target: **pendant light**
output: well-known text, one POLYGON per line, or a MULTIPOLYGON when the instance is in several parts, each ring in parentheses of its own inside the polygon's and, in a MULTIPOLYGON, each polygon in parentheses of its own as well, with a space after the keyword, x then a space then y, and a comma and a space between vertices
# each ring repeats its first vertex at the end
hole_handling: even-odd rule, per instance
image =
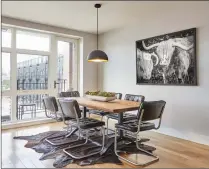
POLYGON ((97 10, 97 50, 94 50, 88 55, 87 60, 90 62, 106 62, 108 61, 108 57, 106 53, 101 50, 98 50, 98 8, 102 7, 101 6, 101 4, 95 4, 95 6, 94 6, 97 10))

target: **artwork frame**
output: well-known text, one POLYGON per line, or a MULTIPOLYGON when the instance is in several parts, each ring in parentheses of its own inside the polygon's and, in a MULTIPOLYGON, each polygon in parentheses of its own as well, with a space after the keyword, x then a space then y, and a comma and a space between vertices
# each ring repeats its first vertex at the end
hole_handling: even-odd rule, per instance
POLYGON ((169 33, 148 38, 139 40, 137 40, 135 44, 136 50, 136 85, 157 85, 180 86, 198 86, 197 77, 197 67, 196 44, 196 28, 193 28, 184 30, 170 33, 169 33), (166 51, 168 57, 164 56, 165 60, 161 55, 162 51, 166 51), (144 60, 142 57, 146 59, 148 58, 152 58, 152 64, 144 60), (146 75, 143 69, 148 70, 146 75), (174 48, 171 44, 175 43, 176 45, 174 48), (182 47, 188 46, 188 50, 182 47), (153 61, 153 57, 157 59, 153 61), (147 66, 143 66, 143 62, 147 66), (166 50, 162 49, 166 47, 166 50), (185 64, 187 66, 181 66, 185 64), (152 69, 151 74, 149 73, 152 69))

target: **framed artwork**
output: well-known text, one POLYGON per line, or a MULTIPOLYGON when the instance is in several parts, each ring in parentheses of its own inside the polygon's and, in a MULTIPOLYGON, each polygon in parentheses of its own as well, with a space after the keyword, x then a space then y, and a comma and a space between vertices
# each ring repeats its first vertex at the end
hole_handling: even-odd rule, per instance
POLYGON ((185 30, 177 32, 167 34, 145 39, 136 41, 136 76, 137 84, 143 84, 166 85, 197 85, 196 54, 196 27, 191 29, 185 30))

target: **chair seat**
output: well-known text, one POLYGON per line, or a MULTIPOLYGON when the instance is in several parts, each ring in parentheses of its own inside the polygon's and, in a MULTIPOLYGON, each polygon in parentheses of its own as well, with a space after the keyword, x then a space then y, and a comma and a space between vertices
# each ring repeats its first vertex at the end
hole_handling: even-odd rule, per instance
POLYGON ((102 111, 90 109, 89 112, 91 114, 95 114, 101 116, 105 116, 109 114, 110 113, 102 111))
MULTIPOLYGON (((59 122, 63 121, 63 117, 59 115, 58 116, 56 120, 59 122)), ((71 120, 73 118, 68 117, 64 117, 65 120, 71 120)))
MULTIPOLYGON (((138 120, 131 120, 133 121, 128 121, 124 122, 121 124, 115 124, 115 127, 119 129, 126 130, 132 132, 137 132, 138 128, 138 120)), ((155 124, 153 123, 146 122, 142 122, 140 127, 140 131, 143 131, 155 129, 155 124)))
MULTIPOLYGON (((123 119, 124 121, 128 121, 133 120, 137 118, 137 116, 133 114, 123 114, 123 119)), ((119 117, 117 113, 111 113, 113 114, 108 114, 107 117, 113 119, 118 120, 118 116, 119 117)))
MULTIPOLYGON (((79 119, 80 128, 82 129, 86 129, 91 128, 100 127, 105 125, 105 122, 90 118, 83 118, 79 119)), ((72 122, 75 123, 77 122, 76 119, 69 120, 72 122)))

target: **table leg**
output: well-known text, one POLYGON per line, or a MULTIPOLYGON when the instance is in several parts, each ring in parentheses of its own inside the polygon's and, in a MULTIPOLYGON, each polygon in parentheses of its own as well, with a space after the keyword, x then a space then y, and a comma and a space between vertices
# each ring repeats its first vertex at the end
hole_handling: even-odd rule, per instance
POLYGON ((17 119, 18 121, 19 119, 20 114, 19 116, 20 113, 20 108, 21 107, 17 106, 18 110, 17 108, 17 115, 16 113, 17 119))
MULTIPOLYGON (((118 116, 118 124, 124 123, 123 122, 123 113, 119 113, 118 116)), ((123 136, 123 131, 121 130, 119 130, 119 137, 122 138, 123 136)))
POLYGON ((86 115, 87 109, 84 105, 83 110, 83 118, 86 118, 86 115))
POLYGON ((21 106, 21 119, 22 121, 22 117, 24 113, 24 108, 25 107, 21 106))
POLYGON ((36 104, 34 107, 34 116, 36 119, 36 104))
POLYGON ((31 108, 31 116, 32 120, 34 115, 32 114, 34 113, 33 106, 31 106, 32 110, 31 108))

